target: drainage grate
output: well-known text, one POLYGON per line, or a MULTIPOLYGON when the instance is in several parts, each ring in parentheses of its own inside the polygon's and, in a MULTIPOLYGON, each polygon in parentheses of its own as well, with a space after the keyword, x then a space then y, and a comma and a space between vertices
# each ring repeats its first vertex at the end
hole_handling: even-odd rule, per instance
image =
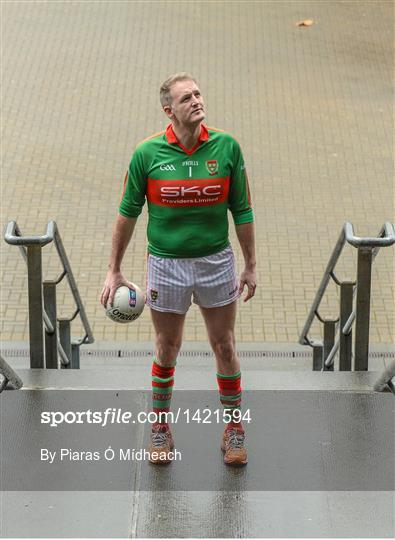
MULTIPOLYGON (((153 356, 153 350, 139 350, 135 351, 127 350, 115 350, 93 351, 86 351, 81 350, 81 356, 116 357, 128 358, 133 357, 148 357, 153 356)), ((268 356, 273 357, 310 357, 312 353, 308 351, 304 352, 282 351, 264 351, 260 350, 254 351, 238 351, 238 356, 243 358, 264 357, 268 356)), ((211 351, 201 350, 195 350, 191 351, 185 350, 179 353, 179 357, 213 357, 213 353, 211 351)))
MULTIPOLYGON (((127 350, 121 349, 99 350, 87 350, 82 347, 80 351, 82 358, 93 356, 104 358, 124 358, 153 357, 153 350, 127 350)), ((259 358, 263 357, 280 358, 310 358, 312 355, 312 350, 308 349, 305 351, 270 351, 266 350, 238 351, 239 358, 259 358)), ((180 352, 179 357, 213 357, 213 352, 205 350, 196 350, 190 351, 186 350, 180 352)), ((2 354, 7 357, 29 357, 29 348, 21 349, 3 349, 2 354)), ((369 358, 395 358, 395 351, 382 352, 374 351, 369 354, 369 358)))

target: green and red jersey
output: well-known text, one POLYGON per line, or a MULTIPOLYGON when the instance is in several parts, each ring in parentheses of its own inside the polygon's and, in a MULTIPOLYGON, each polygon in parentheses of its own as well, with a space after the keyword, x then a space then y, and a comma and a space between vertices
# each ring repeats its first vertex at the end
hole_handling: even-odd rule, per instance
POLYGON ((248 181, 241 149, 237 141, 227 133, 202 125, 198 142, 194 148, 188 151, 178 140, 170 123, 166 130, 147 139, 138 145, 133 155, 125 178, 124 189, 119 212, 124 217, 138 217, 147 199, 149 218, 147 232, 149 253, 160 257, 179 258, 201 257, 216 253, 224 249, 229 245, 228 228, 228 208, 232 214, 235 225, 253 221, 248 181))

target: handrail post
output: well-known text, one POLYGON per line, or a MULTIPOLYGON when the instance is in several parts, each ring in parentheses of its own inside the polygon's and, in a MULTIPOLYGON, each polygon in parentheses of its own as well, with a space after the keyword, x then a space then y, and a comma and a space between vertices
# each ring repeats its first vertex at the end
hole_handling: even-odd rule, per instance
POLYGON ((357 278, 356 320, 355 343, 355 356, 354 371, 368 371, 369 341, 370 309, 371 285, 371 275, 373 254, 372 253, 372 248, 360 247, 358 249, 357 278))
POLYGON ((57 335, 57 323, 56 292, 56 281, 48 280, 43 283, 44 301, 44 307, 50 321, 54 329, 54 333, 49 333, 46 329, 45 334, 45 349, 46 353, 45 358, 46 368, 58 369, 57 335))
POLYGON ((324 330, 323 353, 323 371, 334 371, 334 361, 328 368, 325 364, 325 361, 328 357, 334 345, 335 341, 336 320, 328 320, 330 319, 324 321, 324 330))
POLYGON ((69 360, 69 364, 65 365, 61 362, 61 368, 67 369, 71 368, 72 353, 71 342, 71 338, 70 323, 69 319, 59 319, 59 331, 60 343, 66 355, 69 360))
POLYGON ((72 343, 71 346, 71 366, 69 366, 73 369, 80 369, 80 343, 72 343))
POLYGON ((353 298, 354 282, 342 282, 340 286, 340 327, 339 331, 340 333, 339 356, 339 371, 351 371, 352 367, 352 330, 347 334, 343 334, 343 329, 353 310, 353 298))
POLYGON ((44 347, 43 324, 43 305, 42 282, 42 254, 40 245, 27 245, 28 286, 29 322, 30 358, 30 368, 44 368, 44 347))
POLYGON ((322 344, 313 344, 313 371, 321 371, 323 367, 323 348, 322 344))

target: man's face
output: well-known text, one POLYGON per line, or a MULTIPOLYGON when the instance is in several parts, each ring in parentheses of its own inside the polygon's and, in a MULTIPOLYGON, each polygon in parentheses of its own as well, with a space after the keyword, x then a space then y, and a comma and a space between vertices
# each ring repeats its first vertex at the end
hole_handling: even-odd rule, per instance
POLYGON ((172 105, 164 107, 166 114, 172 119, 183 125, 192 125, 200 122, 205 119, 204 102, 198 87, 194 81, 186 80, 177 82, 171 87, 170 91, 172 98, 172 105))

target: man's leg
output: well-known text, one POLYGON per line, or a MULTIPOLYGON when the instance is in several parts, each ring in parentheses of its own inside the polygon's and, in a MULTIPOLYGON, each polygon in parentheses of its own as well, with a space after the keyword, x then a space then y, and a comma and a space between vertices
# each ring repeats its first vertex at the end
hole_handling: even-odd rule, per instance
POLYGON ((234 330, 236 314, 236 301, 221 307, 205 308, 199 307, 203 315, 210 343, 215 355, 218 372, 225 375, 232 375, 240 370, 240 364, 235 352, 235 343, 234 330))
POLYGON ((182 337, 185 315, 158 311, 151 308, 151 316, 155 330, 156 336, 156 346, 155 357, 152 366, 153 411, 157 414, 157 420, 152 427, 151 442, 149 450, 151 454, 151 462, 159 464, 170 463, 171 459, 167 455, 174 445, 169 426, 164 415, 161 418, 161 413, 169 412, 174 381, 174 375, 176 360, 182 341, 182 337), (154 451, 159 455, 155 458, 153 454, 154 451))
POLYGON ((167 312, 162 312, 151 308, 151 318, 154 326, 156 337, 156 359, 159 365, 166 367, 174 366, 179 351, 182 343, 183 330, 186 314, 182 314, 167 312))
POLYGON ((157 424, 168 425, 164 415, 159 414, 169 412, 174 382, 174 375, 177 357, 182 341, 182 337, 185 315, 181 315, 167 312, 161 312, 157 310, 151 309, 151 317, 153 322, 156 335, 156 346, 155 355, 152 366, 152 371, 153 411, 158 414, 158 419, 154 424, 154 428, 157 424))
POLYGON ((217 379, 220 395, 220 400, 225 410, 232 418, 226 427, 221 446, 225 453, 225 463, 238 466, 247 464, 247 453, 244 447, 244 432, 241 422, 241 412, 240 408, 242 391, 241 384, 240 363, 236 355, 234 330, 236 315, 236 301, 224 306, 211 308, 200 308, 204 318, 210 343, 216 358, 217 372, 217 379))

